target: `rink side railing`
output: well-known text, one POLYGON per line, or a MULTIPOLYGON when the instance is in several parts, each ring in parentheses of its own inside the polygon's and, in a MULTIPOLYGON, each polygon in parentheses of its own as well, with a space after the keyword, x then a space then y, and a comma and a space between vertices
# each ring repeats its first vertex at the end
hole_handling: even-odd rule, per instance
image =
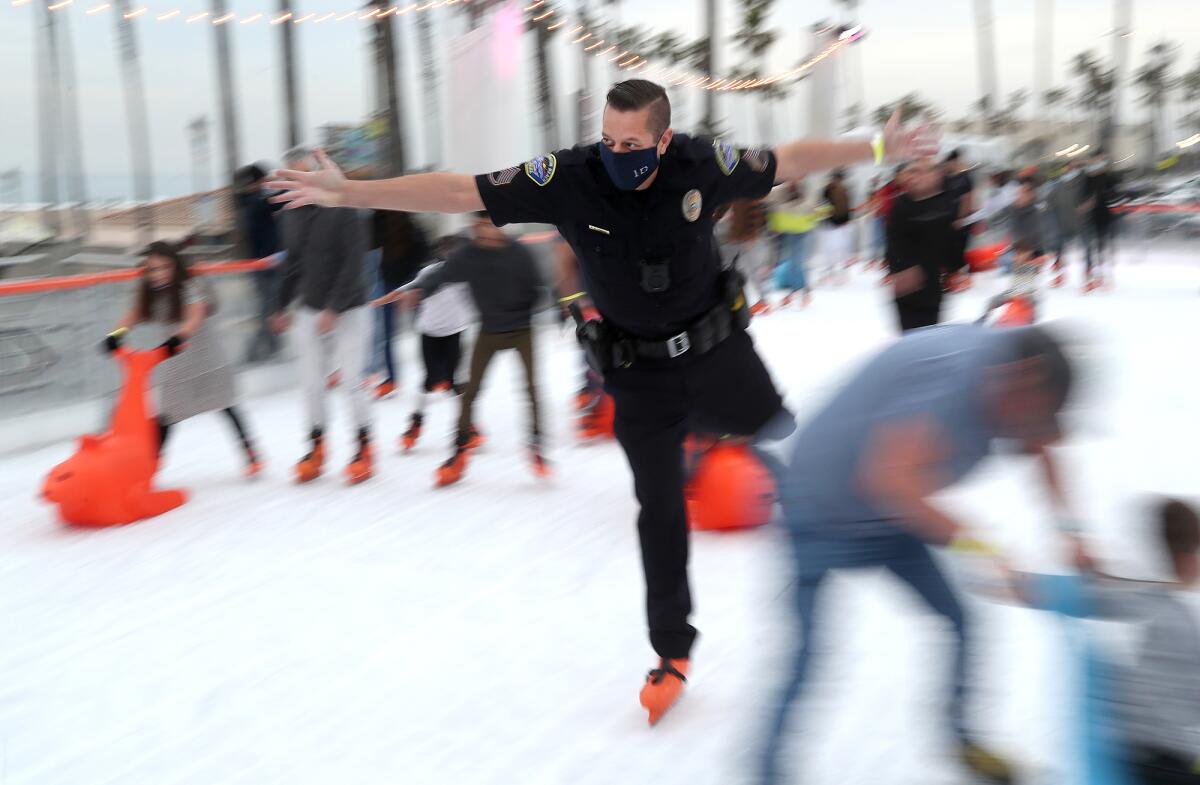
MULTIPOLYGON (((119 383, 117 367, 99 350, 99 344, 130 306, 141 272, 138 267, 97 273, 0 281, 0 421, 27 416, 77 404, 111 398, 119 383)), ((251 340, 258 327, 258 302, 251 274, 271 267, 268 260, 245 260, 194 262, 189 271, 208 280, 218 305, 214 317, 229 357, 238 367, 244 366, 251 340)), ((134 346, 149 347, 167 338, 161 326, 141 325, 132 330, 129 340, 134 346)), ((553 231, 522 236, 522 242, 535 246, 547 275, 553 271, 547 242, 558 235, 553 231)), ((287 363, 292 356, 286 349, 278 359, 287 363)))

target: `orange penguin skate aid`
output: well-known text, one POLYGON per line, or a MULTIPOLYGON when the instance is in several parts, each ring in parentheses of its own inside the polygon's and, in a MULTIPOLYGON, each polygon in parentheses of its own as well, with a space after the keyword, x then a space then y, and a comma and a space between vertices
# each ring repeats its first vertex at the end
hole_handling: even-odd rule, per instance
POLYGON ((57 506, 61 518, 66 524, 93 527, 121 525, 156 516, 182 505, 187 499, 183 490, 154 490, 153 479, 158 467, 158 427, 146 408, 146 389, 152 369, 168 357, 167 350, 161 347, 151 351, 135 352, 120 347, 113 353, 125 369, 125 382, 113 414, 109 430, 101 434, 83 436, 75 454, 52 469, 42 487, 42 497, 57 506))
POLYGON ((649 711, 648 721, 651 726, 655 725, 682 695, 689 667, 689 659, 660 659, 659 667, 649 672, 640 694, 640 704, 649 711))

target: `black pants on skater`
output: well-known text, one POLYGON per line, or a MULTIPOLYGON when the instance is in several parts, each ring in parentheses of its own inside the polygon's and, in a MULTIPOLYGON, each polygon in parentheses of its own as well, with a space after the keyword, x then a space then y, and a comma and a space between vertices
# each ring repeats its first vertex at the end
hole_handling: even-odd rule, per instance
MULTIPOLYGON (((241 444, 246 452, 252 454, 254 451, 241 419, 234 406, 221 410, 230 421, 241 444)), ((159 449, 160 455, 165 445, 173 425, 159 419, 159 449)))
POLYGON ((672 360, 636 360, 632 366, 607 371, 604 384, 615 403, 614 430, 632 469, 636 496, 641 508, 637 521, 646 583, 646 605, 651 645, 662 658, 687 658, 697 633, 688 620, 692 608, 688 576, 688 525, 684 495, 683 441, 690 430, 748 436, 757 434, 782 411, 782 401, 748 334, 736 329, 731 336, 707 353, 697 356, 686 353, 672 360))
POLYGON ((448 384, 457 389, 456 377, 461 355, 461 333, 455 333, 448 336, 434 336, 422 334, 421 338, 422 356, 426 373, 423 388, 426 393, 431 392, 439 384, 448 384))

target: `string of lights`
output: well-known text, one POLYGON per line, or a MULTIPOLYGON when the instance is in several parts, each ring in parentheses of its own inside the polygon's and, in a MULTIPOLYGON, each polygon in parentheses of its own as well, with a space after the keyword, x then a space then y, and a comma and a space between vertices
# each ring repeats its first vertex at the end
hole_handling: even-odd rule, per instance
MULTIPOLYGON (((604 33, 579 23, 567 31, 571 43, 598 58, 605 58, 622 70, 657 79, 678 87, 691 87, 720 92, 753 90, 806 76, 814 67, 846 45, 863 37, 861 26, 843 31, 838 38, 824 49, 795 67, 773 75, 754 78, 722 78, 687 68, 655 62, 659 57, 622 48, 615 42, 604 38, 604 33)), ((151 15, 149 6, 140 6, 123 15, 127 21, 142 18, 156 22, 178 21, 187 24, 202 23, 216 25, 232 24, 251 25, 259 23, 274 25, 290 23, 295 25, 353 21, 364 22, 378 18, 399 17, 467 3, 471 0, 428 0, 421 2, 359 10, 310 12, 297 16, 290 12, 270 14, 258 11, 239 14, 231 12, 215 17, 206 11, 188 15, 178 8, 151 15)), ((533 14, 529 21, 553 32, 571 24, 570 18, 547 6, 546 0, 535 0, 523 10, 533 14)), ((104 1, 86 8, 85 15, 96 16, 115 11, 111 3, 104 1)), ((74 5, 75 0, 59 0, 46 6, 49 11, 59 11, 74 5)), ((13 7, 30 5, 36 0, 10 0, 13 7)))

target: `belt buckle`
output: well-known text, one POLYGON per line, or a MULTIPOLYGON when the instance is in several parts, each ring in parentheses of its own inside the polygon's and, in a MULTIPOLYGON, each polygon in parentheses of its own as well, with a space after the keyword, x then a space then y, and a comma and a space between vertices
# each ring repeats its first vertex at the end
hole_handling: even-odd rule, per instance
POLYGON ((686 331, 684 331, 666 340, 668 356, 673 359, 689 351, 691 347, 690 337, 686 331))

